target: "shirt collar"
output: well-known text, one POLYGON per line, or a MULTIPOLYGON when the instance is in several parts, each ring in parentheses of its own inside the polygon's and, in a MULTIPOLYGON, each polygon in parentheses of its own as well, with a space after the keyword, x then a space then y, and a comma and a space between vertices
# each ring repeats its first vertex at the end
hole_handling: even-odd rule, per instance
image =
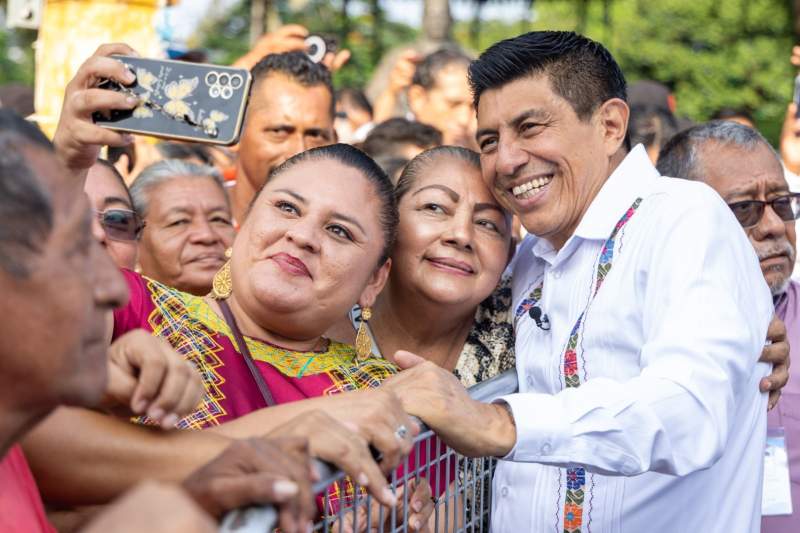
POLYGON ((592 202, 575 230, 574 235, 580 238, 605 240, 609 237, 619 219, 638 197, 642 196, 660 175, 650 160, 643 145, 639 144, 627 155, 606 181, 597 195, 592 202))
POLYGON ((535 240, 531 249, 532 254, 552 265, 569 255, 574 246, 574 237, 603 240, 608 238, 622 215, 631 205, 660 175, 650 160, 643 145, 639 144, 627 155, 606 181, 581 220, 573 235, 560 250, 556 251, 546 239, 533 236, 535 240))

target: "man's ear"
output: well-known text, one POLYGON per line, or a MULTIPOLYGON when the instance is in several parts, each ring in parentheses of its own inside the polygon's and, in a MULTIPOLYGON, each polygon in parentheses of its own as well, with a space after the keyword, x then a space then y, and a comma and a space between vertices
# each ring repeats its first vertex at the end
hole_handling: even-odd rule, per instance
POLYGON ((407 91, 407 100, 409 108, 414 115, 418 115, 424 107, 427 99, 426 91, 422 86, 414 84, 409 87, 407 91))
POLYGON ((624 143, 627 130, 630 113, 627 103, 621 99, 617 98, 613 98, 604 102, 596 112, 595 116, 603 133, 606 156, 610 157, 617 153, 620 148, 624 143))
POLYGON ((391 268, 391 259, 387 259, 386 262, 373 272, 367 285, 364 289, 358 301, 359 306, 362 308, 373 306, 378 296, 387 282, 391 268))

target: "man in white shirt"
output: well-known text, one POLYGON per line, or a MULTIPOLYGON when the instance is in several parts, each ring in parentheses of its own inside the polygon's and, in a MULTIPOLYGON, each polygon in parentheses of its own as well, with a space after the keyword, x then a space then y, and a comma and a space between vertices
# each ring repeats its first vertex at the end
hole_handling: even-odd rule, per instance
MULTIPOLYGON (((700 183, 660 178, 641 145, 629 152, 625 146, 628 117, 624 77, 611 55, 599 44, 570 32, 533 32, 492 45, 469 69, 478 117, 478 134, 484 179, 501 203, 519 217, 530 234, 522 244, 513 265, 513 300, 519 392, 487 405, 469 399, 452 375, 424 362, 388 381, 400 389, 406 411, 421 418, 462 454, 503 456, 494 476, 492 526, 494 532, 728 532, 758 531, 767 397, 757 389, 769 366, 757 362, 773 312, 772 301, 751 245, 728 207, 712 189, 700 183)), ((399 352, 395 358, 403 367, 419 363, 415 355, 399 352)))

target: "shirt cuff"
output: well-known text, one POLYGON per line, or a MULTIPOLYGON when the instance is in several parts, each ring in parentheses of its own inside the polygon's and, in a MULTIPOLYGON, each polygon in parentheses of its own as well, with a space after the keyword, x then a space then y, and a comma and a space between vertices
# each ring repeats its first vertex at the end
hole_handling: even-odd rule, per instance
POLYGON ((509 406, 516 426, 516 443, 504 460, 522 462, 542 462, 549 463, 567 461, 565 449, 568 445, 571 432, 570 424, 565 422, 566 418, 563 412, 561 404, 554 395, 530 393, 517 393, 496 398, 495 403, 504 402, 509 406))

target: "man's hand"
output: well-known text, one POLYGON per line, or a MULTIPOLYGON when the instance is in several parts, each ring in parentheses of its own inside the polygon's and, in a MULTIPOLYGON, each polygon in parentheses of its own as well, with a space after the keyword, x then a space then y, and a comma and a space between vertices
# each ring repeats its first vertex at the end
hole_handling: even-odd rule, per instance
POLYGON ((760 392, 769 392, 769 398, 768 409, 771 410, 777 403, 780 397, 781 389, 787 384, 789 377, 790 355, 790 347, 787 340, 787 334, 785 324, 775 315, 768 328, 767 339, 772 342, 764 347, 759 361, 773 364, 772 373, 760 381, 760 392))
POLYGON ((469 457, 490 456, 502 457, 510 452, 516 441, 516 428, 508 410, 498 404, 487 404, 471 399, 465 389, 453 374, 422 358, 409 352, 398 351, 394 358, 397 365, 406 370, 386 380, 381 386, 397 394, 406 412, 420 418, 448 445, 460 453, 469 457))
POLYGON ((407 49, 400 54, 390 73, 387 90, 398 96, 411 86, 414 74, 418 63, 422 60, 422 56, 413 49, 407 49))
POLYGON ((63 106, 53 141, 59 158, 66 168, 73 172, 84 172, 95 163, 102 145, 121 146, 132 143, 134 137, 94 125, 91 114, 98 111, 125 110, 133 109, 138 104, 138 99, 116 91, 96 88, 102 79, 111 79, 123 84, 131 84, 136 77, 119 61, 108 56, 115 54, 122 55, 139 55, 126 44, 107 44, 99 47, 95 53, 81 65, 73 79, 66 86, 63 106))
POLYGON ((253 438, 235 442, 215 459, 189 476, 183 484, 188 493, 212 516, 219 518, 227 511, 250 505, 278 504, 281 530, 288 533, 306 531, 317 512, 311 487, 311 468, 307 442, 303 438, 277 438, 253 438))
POLYGON ((119 533, 139 533, 145 531, 152 533, 213 533, 218 530, 210 516, 206 513, 179 487, 150 481, 142 483, 108 506, 94 519, 86 527, 81 529, 81 533, 104 533, 112 531, 119 533))
POLYGON ((389 75, 389 79, 385 89, 381 93, 374 101, 373 120, 376 124, 391 118, 395 115, 400 97, 411 85, 417 64, 421 61, 422 56, 413 49, 407 49, 401 52, 392 68, 389 75))
POLYGON ((380 388, 349 392, 325 397, 324 409, 329 414, 357 433, 382 454, 381 468, 384 473, 389 474, 411 450, 413 437, 419 433, 419 427, 403 409, 402 403, 396 394, 382 386, 380 388), (401 427, 406 428, 405 437, 398 439, 398 432, 401 427))
MULTIPOLYGON (((305 27, 295 24, 290 24, 281 27, 274 31, 261 36, 251 50, 233 63, 233 67, 251 69, 255 64, 267 55, 295 51, 306 51, 305 39, 309 36, 309 31, 305 27)), ((335 53, 327 53, 321 62, 332 72, 336 72, 351 58, 350 50, 343 49, 335 53)))
POLYGON ((146 414, 152 420, 166 429, 173 428, 180 418, 194 411, 205 393, 200 374, 192 364, 186 361, 162 339, 153 336, 143 330, 133 330, 118 338, 109 348, 109 380, 103 405, 119 413, 119 407, 124 407, 124 416, 146 414))
MULTIPOLYGON (((386 481, 386 475, 372 457, 367 440, 355 431, 355 425, 351 423, 341 423, 322 411, 312 411, 297 417, 284 425, 272 431, 270 435, 294 436, 308 439, 308 451, 310 455, 334 465, 367 490, 376 500, 385 505, 389 506, 397 504, 395 497, 386 481)), ((397 443, 391 443, 402 453, 408 454, 411 447, 411 439, 407 437, 401 441, 392 434, 397 443)))

